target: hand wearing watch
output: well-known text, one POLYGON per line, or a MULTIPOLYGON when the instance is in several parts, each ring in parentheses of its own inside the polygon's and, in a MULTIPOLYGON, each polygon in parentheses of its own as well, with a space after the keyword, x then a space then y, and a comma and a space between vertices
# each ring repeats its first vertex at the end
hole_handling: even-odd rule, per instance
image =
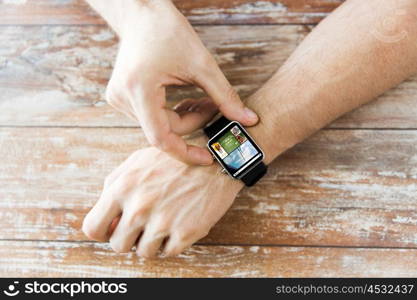
POLYGON ((231 121, 224 117, 221 117, 203 130, 209 138, 207 145, 208 149, 222 166, 224 171, 234 178, 242 180, 246 186, 252 186, 260 180, 267 172, 267 167, 263 162, 264 154, 260 148, 246 131, 240 123, 236 121, 231 121))

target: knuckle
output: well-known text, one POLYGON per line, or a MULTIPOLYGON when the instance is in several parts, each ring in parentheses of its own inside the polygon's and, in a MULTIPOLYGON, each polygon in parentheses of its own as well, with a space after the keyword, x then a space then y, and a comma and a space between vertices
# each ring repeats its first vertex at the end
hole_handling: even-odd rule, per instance
POLYGON ((122 243, 111 237, 109 242, 112 249, 117 253, 125 253, 130 251, 130 248, 122 243))
POLYGON ((88 216, 83 220, 82 230, 87 237, 93 240, 100 241, 104 238, 98 227, 94 225, 94 224, 88 216))
POLYGON ((148 205, 141 205, 140 207, 136 208, 134 212, 130 215, 127 221, 127 225, 130 227, 140 227, 144 225, 145 219, 146 217, 150 212, 152 208, 152 206, 147 204, 148 205))
POLYGON ((239 99, 238 93, 236 91, 230 84, 226 89, 224 94, 224 98, 225 100, 217 104, 218 109, 223 112, 229 112, 236 109, 237 107, 235 106, 243 106, 243 104, 239 99))
POLYGON ((114 91, 114 88, 108 88, 106 91, 106 100, 109 105, 115 108, 119 107, 121 103, 121 99, 120 94, 114 91))
POLYGON ((137 178, 136 172, 132 171, 128 173, 120 175, 118 179, 112 184, 110 189, 106 190, 103 191, 103 195, 105 192, 107 197, 110 201, 120 202, 122 199, 126 200, 130 198, 129 195, 132 190, 137 186, 137 178))
POLYGON ((124 91, 129 95, 133 95, 137 98, 144 98, 145 96, 146 88, 149 84, 149 78, 148 80, 144 77, 139 75, 136 73, 131 73, 124 77, 124 79, 122 80, 120 85, 123 90, 124 91))
MULTIPOLYGON (((142 173, 142 181, 150 181, 156 179, 160 180, 161 176, 165 175, 164 174, 164 170, 158 169, 149 169, 151 170, 146 170, 146 171, 142 173)), ((158 198, 158 192, 160 192, 156 190, 153 192, 152 193, 153 189, 152 190, 148 190, 147 196, 150 198, 158 198)))
POLYGON ((164 152, 170 152, 172 149, 172 145, 165 140, 162 136, 161 134, 154 134, 149 137, 149 142, 151 145, 152 146, 164 152))
POLYGON ((140 78, 139 80, 136 76, 130 75, 129 75, 125 77, 121 85, 123 89, 129 92, 131 92, 135 90, 140 84, 140 78))
POLYGON ((239 100, 239 98, 238 94, 234 88, 230 85, 229 84, 226 90, 226 99, 229 103, 230 102, 234 103, 239 100))
POLYGON ((170 219, 166 218, 167 219, 159 218, 155 225, 154 232, 154 236, 160 236, 165 235, 170 231, 171 223, 170 219))
POLYGON ((163 238, 163 237, 167 236, 170 231, 172 220, 169 216, 165 216, 167 215, 162 213, 156 213, 158 214, 153 214, 147 225, 146 231, 148 232, 147 236, 153 239, 163 238))
POLYGON ((199 55, 196 59, 195 61, 199 70, 204 73, 210 73, 213 67, 213 64, 216 64, 216 62, 212 56, 208 53, 204 53, 203 55, 199 55))

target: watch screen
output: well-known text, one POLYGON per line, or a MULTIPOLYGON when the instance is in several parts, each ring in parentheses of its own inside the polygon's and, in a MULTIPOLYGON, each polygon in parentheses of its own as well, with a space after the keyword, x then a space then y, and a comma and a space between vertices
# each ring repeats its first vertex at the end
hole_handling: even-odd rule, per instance
POLYGON ((232 176, 235 177, 239 176, 243 171, 249 167, 255 162, 263 159, 263 155, 258 147, 241 127, 238 123, 232 122, 229 126, 224 129, 210 141, 209 146, 217 158, 221 161, 223 165, 232 176))

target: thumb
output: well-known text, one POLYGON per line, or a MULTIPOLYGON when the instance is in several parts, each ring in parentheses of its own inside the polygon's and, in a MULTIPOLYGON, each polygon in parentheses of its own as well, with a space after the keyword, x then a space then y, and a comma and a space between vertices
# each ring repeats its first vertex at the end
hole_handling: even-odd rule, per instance
POLYGON ((255 125, 258 121, 258 117, 256 113, 246 106, 244 104, 237 93, 228 81, 216 62, 213 62, 209 69, 202 72, 196 75, 196 84, 202 88, 218 107, 221 113, 227 118, 231 120, 237 121, 246 126, 250 126, 255 125))

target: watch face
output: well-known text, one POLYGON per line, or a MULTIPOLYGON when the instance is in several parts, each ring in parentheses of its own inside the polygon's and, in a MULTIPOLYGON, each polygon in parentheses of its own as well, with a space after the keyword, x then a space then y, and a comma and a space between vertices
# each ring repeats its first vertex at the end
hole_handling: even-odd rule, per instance
POLYGON ((230 124, 209 140, 208 147, 228 173, 235 178, 239 178, 259 162, 263 160, 263 153, 257 145, 238 122, 231 122, 230 124))

